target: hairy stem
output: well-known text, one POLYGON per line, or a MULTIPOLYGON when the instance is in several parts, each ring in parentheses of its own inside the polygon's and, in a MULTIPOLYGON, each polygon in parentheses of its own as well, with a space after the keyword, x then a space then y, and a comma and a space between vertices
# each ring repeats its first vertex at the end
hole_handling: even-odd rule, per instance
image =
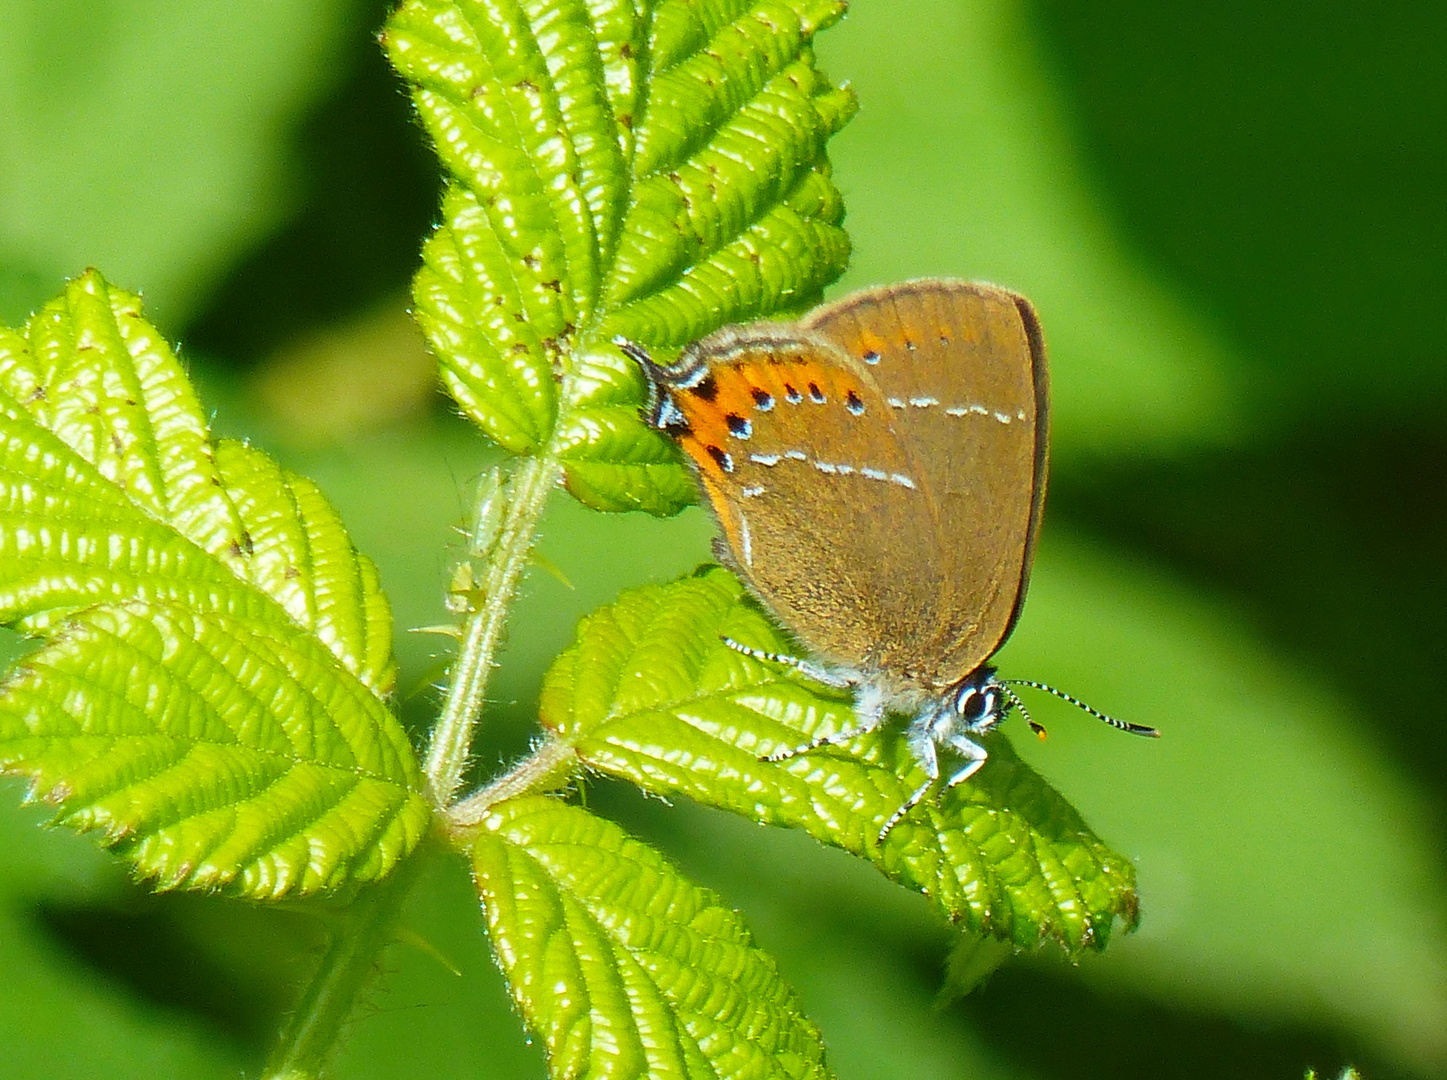
POLYGON ((506 799, 541 790, 553 789, 571 774, 577 762, 572 744, 550 737, 508 772, 454 805, 448 813, 449 824, 456 828, 465 828, 479 824, 492 806, 506 799))
POLYGON ((464 623, 458 656, 451 670, 451 684, 430 745, 425 767, 435 806, 443 812, 452 803, 466 767, 470 744, 509 611, 529 558, 541 513, 561 471, 557 460, 547 455, 523 460, 508 486, 502 524, 478 583, 482 601, 464 623))
MULTIPOLYGON (((477 590, 482 600, 466 620, 447 698, 432 737, 425 768, 434 804, 444 814, 460 786, 471 742, 508 613, 529 558, 539 519, 561 470, 555 458, 542 456, 523 460, 506 488, 500 526, 486 552, 475 553, 485 560, 477 590)), ((362 891, 337 930, 264 1073, 264 1080, 312 1080, 319 1077, 346 1021, 370 979, 416 873, 404 867, 376 887, 362 891)), ((564 773, 563 759, 572 753, 550 742, 519 766, 464 804, 477 811, 499 798, 554 781, 564 773)), ((496 491, 478 503, 477 514, 499 514, 496 491)), ((423 859, 421 851, 408 862, 413 867, 423 859)), ((474 521, 472 535, 482 532, 474 521)))
POLYGON ((427 844, 378 886, 364 890, 333 927, 331 939, 316 972, 288 1022, 264 1072, 262 1080, 314 1080, 320 1076, 338 1042, 341 1029, 353 1013, 357 1001, 376 971, 378 958, 393 929, 402 904, 416 878, 416 868, 424 861, 427 844))

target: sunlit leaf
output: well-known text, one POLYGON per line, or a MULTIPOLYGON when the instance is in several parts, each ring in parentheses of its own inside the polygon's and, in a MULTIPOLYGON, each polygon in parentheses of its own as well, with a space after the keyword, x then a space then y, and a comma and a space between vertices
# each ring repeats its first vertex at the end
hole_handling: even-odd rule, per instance
POLYGON ((42 642, 0 682, 0 769, 31 778, 31 795, 55 805, 61 823, 99 831, 146 875, 165 887, 223 887, 258 898, 304 893, 380 878, 417 843, 429 820, 417 763, 403 730, 386 703, 395 683, 389 608, 371 562, 355 551, 334 511, 313 486, 240 443, 212 444, 199 405, 170 348, 141 316, 138 302, 91 271, 35 316, 23 333, 0 331, 0 620, 42 642))
POLYGON ((750 659, 723 644, 724 637, 775 652, 791 648, 727 571, 713 569, 685 581, 631 590, 584 622, 576 643, 560 657, 546 677, 541 705, 544 722, 592 768, 622 776, 658 794, 680 794, 766 823, 803 828, 814 837, 868 859, 890 878, 926 893, 941 912, 966 928, 1026 947, 1052 937, 1072 952, 1105 945, 1116 917, 1133 926, 1137 905, 1132 865, 1097 838, 1068 803, 1017 756, 1002 733, 988 735, 989 762, 972 780, 920 805, 879 843, 879 829, 923 778, 896 723, 848 744, 773 763, 760 758, 854 723, 848 698, 811 683, 781 666, 750 659))
POLYGON ((472 848, 474 873, 495 950, 528 1025, 542 1039, 554 1078, 615 1076, 654 1077, 827 1078, 819 1032, 802 1014, 796 994, 781 978, 774 962, 754 945, 739 916, 710 893, 688 882, 653 849, 627 836, 617 826, 553 799, 537 797, 501 803, 483 821, 472 848))
POLYGON ((673 512, 694 497, 675 450, 638 421, 642 382, 612 342, 619 335, 661 351, 675 350, 718 326, 805 307, 843 270, 849 250, 840 195, 831 181, 824 146, 853 113, 854 97, 826 80, 814 66, 811 39, 843 13, 842 0, 666 0, 654 6, 626 0, 482 3, 477 0, 409 0, 392 16, 384 37, 394 66, 412 85, 418 113, 452 179, 414 287, 416 314, 438 355, 444 384, 466 413, 503 447, 518 453, 549 450, 563 460, 570 491, 595 508, 673 512))

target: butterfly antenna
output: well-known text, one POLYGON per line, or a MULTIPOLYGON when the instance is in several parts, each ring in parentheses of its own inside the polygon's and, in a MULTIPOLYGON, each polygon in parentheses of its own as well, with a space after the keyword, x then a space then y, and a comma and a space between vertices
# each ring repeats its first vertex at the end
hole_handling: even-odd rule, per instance
POLYGON ((1007 686, 1000 682, 1000 688, 1010 704, 1005 711, 1006 715, 1010 709, 1018 709, 1030 729, 1043 741, 1047 735, 1045 727, 1032 718, 1022 700, 1007 686))
POLYGON ((653 359, 645 347, 621 335, 613 338, 613 344, 625 354, 643 367, 651 375, 659 372, 663 369, 653 359))
POLYGON ((613 344, 641 367, 647 386, 647 398, 643 412, 646 421, 652 426, 663 431, 676 433, 687 428, 687 420, 673 403, 666 389, 674 379, 668 368, 656 362, 645 347, 620 335, 613 338, 613 344))
POLYGON ((1071 704, 1108 725, 1129 733, 1149 737, 1159 737, 1160 733, 1156 728, 1123 721, 1103 713, 1074 697, 1047 684, 1032 680, 1011 679, 999 681, 1003 684, 1026 686, 1049 693, 1071 704))

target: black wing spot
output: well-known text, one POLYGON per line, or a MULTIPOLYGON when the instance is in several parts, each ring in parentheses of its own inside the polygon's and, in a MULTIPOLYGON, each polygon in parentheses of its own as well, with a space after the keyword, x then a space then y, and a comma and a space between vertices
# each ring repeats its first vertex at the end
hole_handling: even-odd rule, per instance
POLYGON ((823 404, 826 400, 826 396, 816 383, 811 381, 808 385, 809 396, 813 402, 823 404))
POLYGON ((690 388, 690 393, 704 402, 712 402, 718 395, 718 385, 714 375, 710 373, 700 380, 697 385, 690 388))
POLYGON ((854 390, 852 388, 847 392, 845 401, 846 407, 850 413, 857 416, 863 414, 865 410, 865 406, 862 400, 854 390))
POLYGON ((879 363, 882 355, 876 350, 871 349, 862 354, 862 359, 866 364, 875 365, 879 363))
POLYGON ((785 383, 785 392, 786 400, 792 404, 799 404, 802 400, 802 395, 793 385, 785 383))
POLYGON ((722 470, 727 473, 731 473, 735 469, 731 455, 717 446, 710 444, 706 448, 709 455, 722 470))
POLYGON ((761 411, 768 411, 772 409, 774 405, 774 398, 770 393, 760 388, 754 387, 751 391, 753 399, 757 408, 761 411))
POLYGON ((751 435, 751 424, 747 419, 735 413, 728 413, 726 417, 726 423, 731 434, 739 439, 748 439, 751 435))

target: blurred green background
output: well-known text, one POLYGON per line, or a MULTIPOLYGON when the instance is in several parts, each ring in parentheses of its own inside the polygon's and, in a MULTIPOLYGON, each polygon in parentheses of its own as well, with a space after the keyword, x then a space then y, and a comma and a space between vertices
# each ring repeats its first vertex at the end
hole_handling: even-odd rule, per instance
MULTIPOLYGON (((935 1007, 951 938, 918 901, 842 855, 720 815, 594 783, 589 802, 655 842, 746 914, 822 1025, 841 1078, 1291 1077, 1356 1061, 1371 1078, 1447 1076, 1447 726, 1443 722, 1447 525, 1447 79, 1447 5, 1110 0, 859 0, 818 46, 827 70, 857 87, 863 110, 833 146, 857 252, 844 288, 931 273, 996 280, 1034 298, 1051 344, 1056 424, 1049 509, 1031 601, 1002 665, 1166 732, 1159 742, 1126 739, 1062 707, 1036 706, 1052 738, 1016 744, 1140 870, 1142 929, 1074 967, 1049 950, 1013 960, 964 1002, 935 1007)), ((394 595, 410 722, 426 724, 443 647, 405 629, 436 624, 471 480, 492 457, 433 394, 429 365, 405 317, 405 287, 437 203, 437 171, 372 37, 386 6, 361 0, 0 1, 0 315, 13 325, 87 264, 146 296, 149 313, 189 362, 221 432, 248 435, 327 488, 394 595)), ((253 1069, 317 942, 309 918, 195 897, 149 898, 87 840, 40 831, 7 783, 0 824, 0 1077, 222 1077, 253 1069)), ((416 896, 407 921, 461 976, 422 949, 399 944, 336 1069, 339 1078, 543 1076, 503 995, 464 876, 441 869, 416 896)), ((582 614, 634 583, 671 577, 707 558, 708 521, 696 511, 669 522, 591 515, 558 497, 511 638, 477 764, 485 772, 527 745, 539 675, 582 614)))

